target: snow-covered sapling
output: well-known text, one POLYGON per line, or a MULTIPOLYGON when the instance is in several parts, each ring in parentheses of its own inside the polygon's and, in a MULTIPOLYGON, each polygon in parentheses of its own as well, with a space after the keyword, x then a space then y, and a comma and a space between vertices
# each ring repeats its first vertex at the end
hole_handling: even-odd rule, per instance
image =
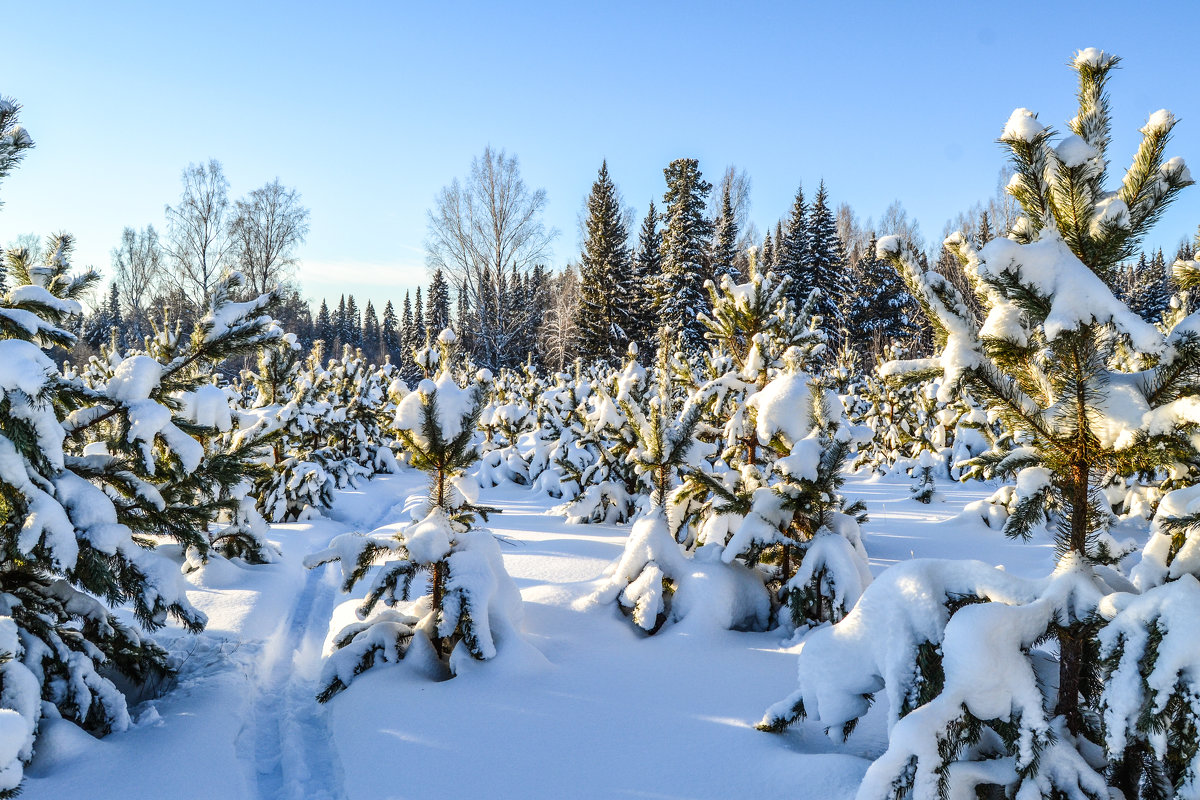
POLYGON ((348 534, 336 538, 328 549, 310 556, 305 563, 309 568, 340 560, 346 592, 369 576, 370 588, 357 611, 360 621, 343 629, 334 639, 335 651, 329 657, 322 678, 321 702, 348 686, 354 677, 378 662, 395 663, 406 656, 417 639, 427 644, 423 649, 440 661, 448 656, 451 673, 461 658, 491 659, 501 638, 515 637, 521 613, 520 595, 504 567, 496 539, 489 531, 476 527, 475 484, 462 475, 479 458, 475 433, 485 400, 485 386, 479 381, 463 388, 456 383, 445 359, 436 380, 426 379, 398 404, 394 425, 397 436, 411 456, 413 465, 430 475, 429 497, 422 515, 397 530, 383 530, 367 536, 348 534))

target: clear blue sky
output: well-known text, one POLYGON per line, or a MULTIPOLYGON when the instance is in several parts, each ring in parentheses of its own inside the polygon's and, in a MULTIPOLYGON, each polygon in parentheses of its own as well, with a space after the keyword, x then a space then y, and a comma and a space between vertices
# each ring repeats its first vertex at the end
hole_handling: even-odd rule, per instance
MULTIPOLYGON (((1060 129, 1073 112, 1074 76, 1065 64, 1075 49, 1095 45, 1123 56, 1123 68, 1112 81, 1115 119, 1114 163, 1125 164, 1148 113, 1165 106, 1182 118, 1169 154, 1184 156, 1200 174, 1200 61, 1190 51, 1200 4, 1064 3, 776 3, 376 3, 26 3, 5 8, 5 64, 0 91, 24 103, 23 120, 39 146, 3 185, 0 243, 29 232, 73 231, 78 238, 77 264, 105 268, 123 225, 163 224, 163 205, 177 200, 182 167, 211 157, 223 161, 233 197, 276 177, 300 190, 313 215, 300 278, 309 298, 349 291, 380 302, 424 281, 425 214, 439 188, 465 172, 487 143, 518 155, 526 182, 549 193, 547 223, 560 230, 554 261, 557 266, 577 256, 579 210, 603 157, 624 196, 640 212, 663 192, 662 169, 673 157, 696 157, 710 179, 731 163, 747 170, 753 180, 752 217, 762 230, 785 212, 798 185, 826 180, 834 203, 848 202, 861 218, 878 217, 892 200, 900 199, 928 236, 939 236, 946 219, 992 193, 1003 156, 995 141, 1013 107, 1027 106, 1060 129)), ((1171 247, 1200 222, 1199 186, 1166 214, 1154 242, 1171 247)))

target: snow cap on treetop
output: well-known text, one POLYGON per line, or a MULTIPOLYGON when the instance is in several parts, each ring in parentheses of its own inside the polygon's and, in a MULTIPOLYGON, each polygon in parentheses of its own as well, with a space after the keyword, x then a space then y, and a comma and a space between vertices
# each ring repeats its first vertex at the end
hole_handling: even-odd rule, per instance
POLYGON ((1145 134, 1156 133, 1165 133, 1170 131, 1176 123, 1176 119, 1172 112, 1166 109, 1159 109, 1151 114, 1145 126, 1139 131, 1145 134))
POLYGON ((442 344, 454 344, 456 341, 456 336, 452 329, 448 328, 444 328, 438 335, 438 342, 442 344))
POLYGON ((1065 167, 1074 168, 1082 165, 1098 155, 1098 151, 1079 136, 1071 135, 1064 138, 1055 149, 1056 154, 1065 167))
POLYGON ((1095 68, 1109 67, 1119 60, 1117 56, 1094 47, 1088 47, 1080 50, 1076 53, 1072 64, 1077 68, 1084 66, 1095 68))
POLYGON ((882 258, 886 258, 890 255, 898 254, 901 249, 901 240, 900 236, 894 234, 881 237, 877 240, 876 249, 877 257, 882 258))
POLYGON ((1017 108, 1012 113, 1004 128, 1001 138, 1002 141, 1017 141, 1032 142, 1047 129, 1042 124, 1036 120, 1036 113, 1026 108, 1017 108))

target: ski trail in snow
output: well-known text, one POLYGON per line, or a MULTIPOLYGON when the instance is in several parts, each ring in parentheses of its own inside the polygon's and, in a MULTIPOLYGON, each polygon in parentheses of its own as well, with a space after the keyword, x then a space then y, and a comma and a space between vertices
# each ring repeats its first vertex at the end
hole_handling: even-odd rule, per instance
POLYGON ((259 667, 257 693, 253 708, 254 735, 252 752, 257 800, 344 800, 344 773, 329 730, 326 710, 315 699, 316 683, 326 622, 329 618, 334 601, 333 573, 323 566, 308 572, 305 584, 289 617, 266 644, 259 667))

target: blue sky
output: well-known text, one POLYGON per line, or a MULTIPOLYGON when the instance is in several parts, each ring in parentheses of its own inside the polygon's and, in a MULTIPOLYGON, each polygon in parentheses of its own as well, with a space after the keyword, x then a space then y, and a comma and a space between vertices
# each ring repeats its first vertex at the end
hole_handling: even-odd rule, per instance
MULTIPOLYGON (((1059 129, 1073 113, 1074 81, 1066 63, 1075 49, 1094 45, 1121 55, 1125 63, 1111 83, 1115 115, 1114 167, 1126 163, 1148 113, 1165 106, 1182 118, 1169 155, 1182 155, 1200 172, 1200 63, 1188 50, 1200 3, 1161 4, 1141 11, 1128 2, 947 4, 869 3, 457 3, 451 4, 41 3, 6 8, 5 65, 0 92, 17 97, 38 147, 3 185, 0 243, 27 232, 72 231, 79 240, 76 263, 106 267, 123 225, 163 224, 163 205, 177 200, 182 167, 211 157, 222 160, 235 197, 275 177, 298 189, 313 213, 300 276, 307 295, 315 299, 348 290, 380 302, 424 281, 425 214, 439 188, 464 173, 486 144, 518 155, 526 182, 548 192, 547 224, 560 230, 553 263, 560 265, 578 254, 578 213, 602 158, 638 215, 663 192, 662 169, 673 157, 696 157, 710 179, 734 163, 753 178, 752 217, 762 230, 786 212, 797 186, 826 181, 834 203, 848 202, 864 220, 899 198, 928 236, 939 236, 946 220, 993 192, 1003 155, 995 141, 1013 107, 1027 106, 1059 129)), ((1200 224, 1200 187, 1188 191, 1157 228, 1155 243, 1170 247, 1200 224)))

